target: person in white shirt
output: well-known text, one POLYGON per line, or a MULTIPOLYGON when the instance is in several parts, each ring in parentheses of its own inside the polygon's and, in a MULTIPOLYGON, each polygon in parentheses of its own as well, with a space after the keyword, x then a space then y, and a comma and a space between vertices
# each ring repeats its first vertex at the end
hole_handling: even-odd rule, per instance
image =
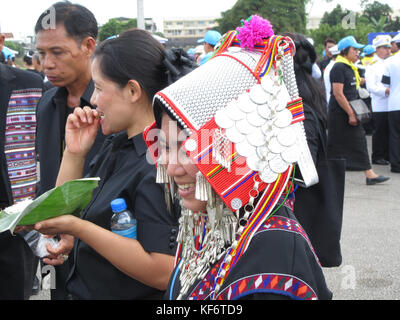
POLYGON ((340 53, 340 52, 337 45, 334 45, 334 46, 328 49, 330 51, 331 55, 331 59, 329 63, 326 67, 323 74, 324 83, 325 87, 327 104, 327 108, 328 108, 331 95, 332 88, 330 80, 330 72, 332 68, 335 63, 336 58, 340 53))
MULTIPOLYGON (((322 75, 321 69, 320 68, 316 62, 315 62, 312 67, 312 77, 317 80, 321 79, 322 75)), ((307 38, 307 40, 314 48, 314 43, 315 43, 313 39, 311 38, 307 38)))
POLYGON ((366 72, 365 77, 367 90, 370 92, 373 115, 373 119, 375 127, 372 137, 372 163, 379 165, 389 165, 389 135, 388 112, 388 101, 389 89, 384 86, 382 82, 382 78, 384 70, 385 59, 390 58, 391 48, 391 37, 387 35, 378 35, 373 41, 373 45, 376 49, 376 55, 366 68, 366 72))
POLYGON ((389 154, 391 167, 391 171, 395 173, 400 173, 400 53, 389 58, 385 62, 385 68, 383 74, 382 82, 387 86, 389 96, 388 100, 389 122, 389 154))
POLYGON ((398 54, 400 50, 400 32, 395 36, 394 36, 391 42, 391 56, 398 54))

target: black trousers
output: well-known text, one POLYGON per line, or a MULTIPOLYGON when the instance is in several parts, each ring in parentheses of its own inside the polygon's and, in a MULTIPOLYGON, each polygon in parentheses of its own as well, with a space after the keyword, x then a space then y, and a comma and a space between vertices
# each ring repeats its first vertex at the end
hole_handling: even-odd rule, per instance
POLYGON ((389 121, 388 112, 378 112, 374 113, 373 112, 374 129, 372 137, 372 161, 381 160, 379 159, 389 160, 389 121))
POLYGON ((400 170, 400 111, 391 111, 388 116, 389 120, 389 160, 391 164, 391 168, 395 170, 400 170))
POLYGON ((18 235, 14 236, 9 232, 0 233, 0 300, 28 300, 32 292, 33 282, 37 266, 36 259, 31 250, 22 237, 18 235))

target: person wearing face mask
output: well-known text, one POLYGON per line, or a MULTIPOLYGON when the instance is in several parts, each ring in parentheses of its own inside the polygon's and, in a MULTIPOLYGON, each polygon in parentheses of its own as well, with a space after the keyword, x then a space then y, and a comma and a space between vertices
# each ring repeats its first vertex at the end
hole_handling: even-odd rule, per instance
POLYGON ((306 185, 315 183, 316 173, 303 128, 304 112, 297 88, 293 66, 294 44, 290 38, 274 35, 270 22, 255 15, 244 21, 242 27, 227 33, 213 57, 205 64, 157 94, 153 102, 157 126, 162 129, 159 139, 157 163, 157 181, 167 186, 171 196, 179 198, 182 208, 175 266, 166 295, 167 299, 189 300, 284 299, 329 299, 333 296, 326 285, 320 265, 308 238, 292 213, 294 165, 300 171, 306 185))
POLYGON ((88 107, 76 108, 68 118, 66 126, 66 147, 57 181, 57 185, 83 177, 84 160, 93 144, 99 127, 108 138, 92 162, 88 176, 101 178, 99 186, 94 192, 92 200, 82 213, 82 220, 70 215, 41 222, 35 225, 35 229, 44 234, 69 234, 76 238, 73 251, 74 262, 65 285, 71 299, 161 299, 167 286, 173 267, 174 254, 176 249, 177 221, 177 214, 173 208, 168 212, 163 190, 156 182, 156 168, 148 162, 146 156, 147 147, 143 137, 143 131, 155 121, 151 101, 156 92, 168 85, 172 61, 166 62, 166 51, 147 31, 132 29, 100 44, 96 50, 91 64, 94 87, 91 103, 97 106, 96 111, 88 107), (110 231, 110 223, 113 213, 110 206, 112 200, 123 197, 137 222, 137 239, 125 238, 110 231))
POLYGON ((330 78, 332 86, 332 92, 329 105, 328 128, 328 141, 327 150, 329 158, 342 158, 346 159, 346 166, 347 170, 360 171, 364 171, 367 185, 373 185, 387 181, 389 178, 375 173, 370 163, 365 132, 362 125, 358 121, 355 113, 349 102, 359 99, 358 89, 365 80, 361 78, 355 65, 358 60, 359 54, 358 50, 364 46, 359 44, 353 36, 349 36, 342 39, 338 44, 338 48, 342 53, 337 57, 336 62, 331 71, 330 78))

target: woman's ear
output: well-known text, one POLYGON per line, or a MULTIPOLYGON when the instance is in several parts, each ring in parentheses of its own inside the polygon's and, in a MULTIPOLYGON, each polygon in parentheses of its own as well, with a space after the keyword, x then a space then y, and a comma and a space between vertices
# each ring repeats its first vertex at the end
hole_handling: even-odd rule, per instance
POLYGON ((135 80, 130 80, 127 85, 126 89, 128 90, 129 97, 132 103, 134 103, 140 100, 142 96, 143 92, 143 90, 139 83, 135 80))

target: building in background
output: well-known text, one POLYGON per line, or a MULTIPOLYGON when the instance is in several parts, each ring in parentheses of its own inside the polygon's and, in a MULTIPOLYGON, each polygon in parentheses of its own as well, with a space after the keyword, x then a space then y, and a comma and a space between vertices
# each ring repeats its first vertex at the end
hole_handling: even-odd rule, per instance
POLYGON ((194 47, 198 45, 197 41, 202 38, 203 38, 205 33, 209 30, 216 28, 218 25, 216 21, 216 17, 200 17, 195 18, 185 18, 165 19, 163 23, 163 33, 165 37, 169 39, 168 46, 175 47, 194 47))
POLYGON ((307 21, 306 28, 307 30, 311 30, 318 29, 321 21, 322 20, 322 16, 310 16, 312 17, 307 17, 307 21))
MULTIPOLYGON (((145 18, 145 30, 149 31, 149 32, 153 33, 157 32, 157 26, 153 19, 154 18, 145 18)), ((116 18, 114 19, 117 20, 119 22, 125 23, 130 21, 130 20, 134 18, 121 17, 116 18)))

